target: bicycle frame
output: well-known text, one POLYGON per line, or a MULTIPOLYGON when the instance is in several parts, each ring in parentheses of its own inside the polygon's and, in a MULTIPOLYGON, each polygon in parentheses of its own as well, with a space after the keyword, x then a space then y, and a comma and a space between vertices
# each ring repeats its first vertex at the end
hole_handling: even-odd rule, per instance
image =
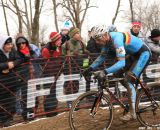
MULTIPOLYGON (((98 95, 95 100, 91 110, 92 115, 94 116, 96 113, 98 106, 99 108, 99 103, 104 93, 103 90, 104 87, 106 91, 110 96, 111 98, 111 103, 113 103, 113 100, 116 100, 119 105, 123 108, 125 112, 128 112, 129 111, 125 104, 115 95, 109 90, 108 83, 111 82, 117 82, 121 80, 125 80, 122 78, 116 78, 112 80, 110 80, 106 79, 103 84, 100 84, 100 88, 98 89, 100 89, 98 95), (94 109, 94 114, 93 112, 94 109)), ((138 84, 140 85, 141 89, 143 89, 147 97, 148 97, 152 104, 150 105, 155 107, 153 108, 155 109, 160 106, 158 104, 152 97, 152 96, 148 90, 144 85, 138 77, 137 79, 137 83, 135 88, 137 89, 138 84), (156 104, 156 107, 153 105, 156 104)), ((143 108, 143 112, 145 109, 147 108, 143 108)), ((137 113, 141 112, 140 111, 138 112, 137 113)), ((141 110, 142 113, 142 108, 141 110)))

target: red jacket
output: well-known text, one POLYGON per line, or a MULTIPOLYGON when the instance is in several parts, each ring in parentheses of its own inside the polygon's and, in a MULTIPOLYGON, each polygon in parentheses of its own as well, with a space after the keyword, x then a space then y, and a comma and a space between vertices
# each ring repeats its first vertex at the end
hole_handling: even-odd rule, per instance
POLYGON ((42 50, 42 57, 45 58, 58 57, 61 55, 61 47, 57 47, 56 50, 54 47, 54 49, 50 46, 49 42, 42 50))

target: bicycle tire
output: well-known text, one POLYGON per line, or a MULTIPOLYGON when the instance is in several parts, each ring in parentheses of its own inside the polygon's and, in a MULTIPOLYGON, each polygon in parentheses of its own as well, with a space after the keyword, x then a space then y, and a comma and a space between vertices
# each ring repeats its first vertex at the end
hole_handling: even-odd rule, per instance
POLYGON ((137 95, 136 108, 138 122, 139 121, 143 126, 148 127, 160 127, 160 93, 159 95, 160 91, 160 84, 158 83, 153 83, 155 84, 148 85, 149 91, 151 94, 154 100, 158 103, 159 107, 154 111, 153 109, 153 105, 151 108, 151 102, 147 96, 146 95, 143 89, 141 89, 137 95))
POLYGON ((104 129, 102 130, 107 130, 110 128, 113 118, 113 113, 112 104, 110 104, 108 96, 103 94, 101 101, 102 104, 98 107, 98 111, 94 118, 90 115, 90 111, 93 105, 92 105, 96 96, 98 92, 99 91, 89 91, 79 96, 72 104, 71 111, 70 109, 69 116, 69 123, 71 130, 99 130, 104 129), (82 116, 82 120, 81 118, 82 116))

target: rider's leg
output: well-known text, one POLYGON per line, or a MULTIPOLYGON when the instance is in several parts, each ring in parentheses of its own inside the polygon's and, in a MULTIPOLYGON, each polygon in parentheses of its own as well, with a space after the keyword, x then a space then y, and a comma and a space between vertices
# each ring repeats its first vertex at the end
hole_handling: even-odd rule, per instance
MULTIPOLYGON (((141 53, 139 57, 137 62, 136 63, 132 68, 130 73, 127 74, 125 80, 126 80, 126 84, 125 86, 127 89, 129 97, 130 113, 127 114, 131 114, 133 119, 136 118, 135 106, 136 98, 136 91, 133 84, 135 83, 135 79, 137 79, 133 77, 140 77, 141 74, 144 69, 148 63, 150 58, 150 53, 149 51, 145 51, 141 53)), ((120 119, 124 120, 130 120, 131 118, 131 116, 126 115, 126 118, 125 116, 120 119)))

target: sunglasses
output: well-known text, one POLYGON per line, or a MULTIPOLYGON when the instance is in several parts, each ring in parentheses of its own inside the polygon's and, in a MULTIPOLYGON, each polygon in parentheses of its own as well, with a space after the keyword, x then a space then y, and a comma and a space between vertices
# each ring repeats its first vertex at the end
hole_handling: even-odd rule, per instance
POLYGON ((26 42, 20 42, 22 43, 18 43, 17 45, 26 44, 26 42))

